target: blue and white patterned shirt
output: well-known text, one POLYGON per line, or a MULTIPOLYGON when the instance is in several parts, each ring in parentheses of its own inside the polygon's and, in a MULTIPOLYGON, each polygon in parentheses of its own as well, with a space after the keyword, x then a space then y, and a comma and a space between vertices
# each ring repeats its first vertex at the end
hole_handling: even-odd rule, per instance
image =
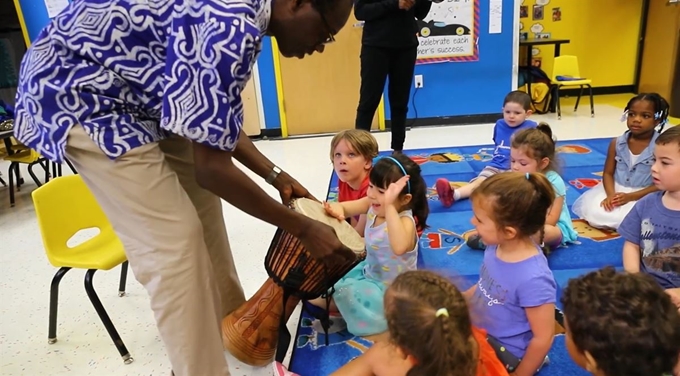
POLYGON ((240 94, 251 74, 253 66, 261 49, 261 39, 268 26, 271 10, 270 0, 75 0, 42 31, 23 59, 16 103, 15 137, 50 160, 63 161, 68 133, 72 126, 80 124, 109 158, 114 159, 139 146, 158 141, 174 133, 196 142, 227 151, 235 149, 243 122, 243 107, 240 94))

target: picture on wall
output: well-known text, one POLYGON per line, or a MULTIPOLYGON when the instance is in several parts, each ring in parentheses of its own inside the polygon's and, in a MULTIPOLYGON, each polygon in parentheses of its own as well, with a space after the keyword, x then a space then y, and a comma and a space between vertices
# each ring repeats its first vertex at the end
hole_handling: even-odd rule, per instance
POLYGON ((520 7, 520 18, 527 18, 528 16, 528 6, 524 5, 523 5, 521 6, 520 7))
POLYGON ((555 22, 561 21, 561 9, 558 7, 552 9, 552 20, 555 22))
POLYGON ((544 18, 544 7, 540 5, 533 5, 533 20, 543 20, 544 18))
POLYGON ((478 51, 476 42, 478 37, 478 25, 475 20, 479 19, 479 0, 467 0, 463 1, 433 3, 428 16, 423 20, 417 20, 419 45, 416 64, 426 64, 448 62, 459 62, 478 61, 478 51))

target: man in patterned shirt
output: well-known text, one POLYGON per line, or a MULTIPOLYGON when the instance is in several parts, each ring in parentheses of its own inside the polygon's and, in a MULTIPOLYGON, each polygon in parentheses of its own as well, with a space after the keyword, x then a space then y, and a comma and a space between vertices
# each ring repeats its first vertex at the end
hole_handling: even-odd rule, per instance
POLYGON ((330 264, 353 256, 352 252, 341 244, 331 227, 309 219, 276 202, 234 164, 233 157, 278 189, 285 204, 291 197, 311 196, 305 188, 261 154, 243 132, 243 106, 240 94, 248 79, 261 47, 261 39, 266 33, 276 38, 282 55, 301 58, 323 48, 346 23, 352 6, 351 0, 78 0, 70 3, 39 35, 23 59, 17 96, 15 137, 50 160, 60 162, 68 156, 98 200, 123 243, 135 276, 149 293, 152 308, 175 375, 188 376, 229 375, 220 333, 220 319, 244 303, 244 296, 232 258, 222 213, 220 197, 247 213, 296 235, 313 255, 330 264))

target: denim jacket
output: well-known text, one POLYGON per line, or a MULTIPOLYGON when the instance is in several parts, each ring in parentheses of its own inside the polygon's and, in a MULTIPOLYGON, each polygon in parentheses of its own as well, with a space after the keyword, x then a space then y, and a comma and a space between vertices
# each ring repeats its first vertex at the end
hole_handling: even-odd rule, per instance
POLYGON ((616 168, 614 176, 615 182, 621 185, 633 188, 642 188, 652 185, 651 168, 654 163, 654 154, 655 141, 659 134, 655 131, 648 147, 644 149, 637 159, 634 165, 631 162, 631 154, 627 142, 631 132, 627 131, 622 135, 616 138, 616 153, 615 157, 616 163, 616 168))

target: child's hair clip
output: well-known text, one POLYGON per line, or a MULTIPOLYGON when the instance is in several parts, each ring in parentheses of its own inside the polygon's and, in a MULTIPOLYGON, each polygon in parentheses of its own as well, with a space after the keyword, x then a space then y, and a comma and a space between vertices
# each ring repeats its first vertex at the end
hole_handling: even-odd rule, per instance
POLYGON ((620 121, 622 122, 626 121, 628 113, 627 109, 626 111, 624 111, 621 117, 620 121))
POLYGON ((445 317, 449 317, 449 314, 447 309, 445 308, 441 308, 437 310, 435 314, 436 314, 436 317, 444 316, 445 317))

